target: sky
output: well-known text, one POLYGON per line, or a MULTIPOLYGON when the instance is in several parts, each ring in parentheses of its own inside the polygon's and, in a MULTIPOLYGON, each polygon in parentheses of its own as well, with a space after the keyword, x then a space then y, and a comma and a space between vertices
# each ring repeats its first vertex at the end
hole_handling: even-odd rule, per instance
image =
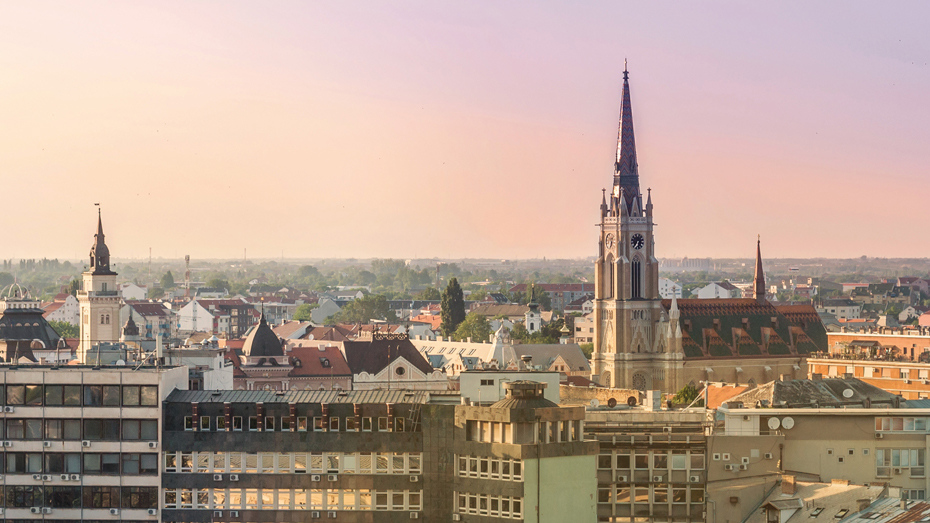
POLYGON ((930 193, 930 34, 927 2, 564 2, 426 1, 340 2, 7 2, 0 4, 0 176, 6 220, 0 258, 84 258, 96 232, 96 202, 101 204, 108 244, 114 257, 201 258, 419 257, 570 258, 595 256, 601 188, 611 184, 624 59, 628 59, 641 184, 653 189, 658 257, 752 257, 758 233, 766 257, 927 257, 930 236, 921 225, 930 193))

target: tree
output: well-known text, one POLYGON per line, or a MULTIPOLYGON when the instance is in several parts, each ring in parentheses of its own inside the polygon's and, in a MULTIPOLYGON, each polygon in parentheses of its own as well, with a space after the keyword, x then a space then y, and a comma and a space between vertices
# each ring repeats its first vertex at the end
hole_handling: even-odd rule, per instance
POLYGON ((391 309, 385 296, 376 294, 370 294, 348 303, 336 314, 330 320, 334 323, 367 323, 372 320, 393 321, 397 321, 397 317, 391 309))
POLYGON ((208 280, 206 285, 208 288, 228 290, 229 288, 229 281, 218 277, 214 277, 208 280))
POLYGON ((415 299, 420 300, 424 300, 435 301, 441 299, 441 294, 436 288, 428 287, 422 291, 415 296, 415 299))
POLYGON ((314 277, 318 277, 320 274, 318 270, 314 267, 309 265, 304 265, 299 268, 297 272, 298 276, 302 278, 314 277))
MULTIPOLYGON (((698 398, 701 392, 694 385, 688 384, 676 393, 673 399, 673 403, 679 404, 690 405, 694 400, 698 398)), ((703 400, 698 404, 699 405, 703 405, 703 400)))
POLYGON ((472 313, 467 315, 464 321, 460 323, 453 335, 454 338, 459 341, 464 341, 470 338, 474 342, 482 342, 490 340, 491 327, 489 322, 486 317, 475 313, 472 313))
POLYGON ((312 310, 319 307, 319 303, 310 304, 306 303, 300 305, 297 307, 293 316, 293 320, 298 321, 311 321, 311 314, 312 310))
POLYGON ((544 309, 551 309, 551 298, 547 291, 533 283, 530 283, 527 287, 527 291, 522 297, 520 302, 524 304, 535 303, 539 304, 544 309))
POLYGON ((161 288, 166 289, 171 289, 175 287, 175 281, 173 276, 170 270, 164 274, 161 279, 161 288))
POLYGON ((593 353, 593 343, 583 343, 579 345, 586 358, 590 359, 593 353))
POLYGON ((0 286, 6 286, 12 284, 15 280, 12 274, 8 272, 0 272, 0 286))
POLYGON ((443 292, 441 298, 441 332, 444 337, 448 337, 453 335, 458 327, 466 318, 465 307, 463 292, 456 278, 454 277, 449 280, 449 284, 443 292))
POLYGON ((483 289, 472 292, 467 298, 472 301, 479 301, 483 300, 487 297, 488 293, 486 290, 483 289))
POLYGON ((66 338, 75 338, 79 337, 79 327, 63 321, 55 321, 53 320, 48 322, 50 326, 54 329, 59 336, 66 338))
POLYGON ((76 297, 76 293, 81 289, 82 284, 82 280, 77 278, 73 278, 69 283, 68 288, 68 294, 76 297))

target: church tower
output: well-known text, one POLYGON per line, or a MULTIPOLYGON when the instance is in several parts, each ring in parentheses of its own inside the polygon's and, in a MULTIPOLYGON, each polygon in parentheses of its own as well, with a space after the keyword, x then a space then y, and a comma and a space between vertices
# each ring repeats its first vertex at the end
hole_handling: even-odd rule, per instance
POLYGON ((628 72, 625 66, 620 111, 618 141, 612 189, 609 197, 604 189, 600 211, 598 256, 595 265, 595 327, 593 365, 594 378, 603 386, 644 390, 663 387, 668 374, 681 366, 681 357, 668 351, 668 318, 662 306, 658 285, 659 265, 655 253, 652 193, 648 189, 645 202, 641 192, 635 143, 628 72))
POLYGON ((83 273, 83 288, 78 294, 80 309, 80 341, 77 357, 80 362, 88 364, 93 362, 92 348, 98 343, 116 343, 120 341, 120 327, 119 323, 120 297, 116 281, 117 273, 110 270, 110 256, 105 240, 102 224, 102 217, 98 208, 98 228, 95 237, 95 242, 90 251, 90 260, 88 270, 83 273))

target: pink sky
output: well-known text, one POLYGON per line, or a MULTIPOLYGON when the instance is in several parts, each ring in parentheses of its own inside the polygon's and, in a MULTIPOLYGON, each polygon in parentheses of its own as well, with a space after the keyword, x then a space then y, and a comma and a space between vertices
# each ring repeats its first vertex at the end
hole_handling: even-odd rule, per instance
POLYGON ((930 198, 930 42, 927 3, 804 2, 775 4, 684 2, 336 2, 150 2, 75 3, 7 2, 0 5, 0 167, 6 224, 0 257, 85 257, 95 226, 94 202, 102 202, 108 242, 114 257, 182 257, 267 257, 542 257, 580 257, 594 255, 600 189, 611 182, 623 59, 628 57, 641 183, 653 189, 659 256, 752 257, 756 234, 761 232, 766 257, 928 256, 925 209, 930 198))

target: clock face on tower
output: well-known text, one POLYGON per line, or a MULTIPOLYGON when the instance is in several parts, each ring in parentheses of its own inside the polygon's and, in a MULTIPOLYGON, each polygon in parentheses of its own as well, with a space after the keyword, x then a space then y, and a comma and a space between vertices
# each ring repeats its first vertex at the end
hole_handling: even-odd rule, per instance
POLYGON ((631 246, 636 250, 642 249, 644 245, 644 237, 640 234, 634 234, 631 239, 631 246))
POLYGON ((613 247, 614 242, 614 238, 612 234, 608 234, 606 237, 605 243, 607 248, 609 249, 613 247))

